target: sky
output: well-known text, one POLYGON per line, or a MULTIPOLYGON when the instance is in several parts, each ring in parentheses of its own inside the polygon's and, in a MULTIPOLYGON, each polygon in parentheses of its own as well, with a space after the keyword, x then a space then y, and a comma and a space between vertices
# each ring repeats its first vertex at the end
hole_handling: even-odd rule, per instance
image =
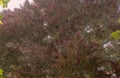
MULTIPOLYGON (((12 10, 13 12, 14 10, 14 8, 20 8, 20 5, 23 5, 26 0, 10 0, 10 2, 8 4, 8 9, 12 10)), ((4 10, 2 9, 4 8, 0 7, 0 11, 4 10)), ((29 0, 27 1, 32 2, 34 0, 29 0)))

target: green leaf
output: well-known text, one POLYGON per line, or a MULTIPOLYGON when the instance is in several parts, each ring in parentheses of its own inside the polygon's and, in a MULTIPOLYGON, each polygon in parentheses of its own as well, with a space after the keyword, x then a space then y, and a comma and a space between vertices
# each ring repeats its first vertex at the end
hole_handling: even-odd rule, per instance
POLYGON ((119 40, 120 38, 120 30, 118 30, 116 31, 111 34, 112 38, 117 39, 115 40, 119 40))
POLYGON ((5 78, 2 76, 4 75, 0 76, 0 78, 5 78))
MULTIPOLYGON (((8 4, 8 2, 11 0, 0 0, 0 5, 4 8, 6 8, 8 4)), ((0 24, 2 24, 2 15, 0 13, 0 24)))
POLYGON ((3 7, 7 7, 8 3, 10 0, 3 0, 3 7))
POLYGON ((3 74, 3 70, 1 68, 0 70, 0 76, 4 75, 3 74))

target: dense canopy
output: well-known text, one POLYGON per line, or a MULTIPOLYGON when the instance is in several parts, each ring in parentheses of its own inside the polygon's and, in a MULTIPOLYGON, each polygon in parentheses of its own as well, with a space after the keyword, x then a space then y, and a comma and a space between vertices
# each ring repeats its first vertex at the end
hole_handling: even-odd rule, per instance
POLYGON ((21 9, 15 9, 15 11, 5 10, 2 13, 2 19, 3 23, 0 27, 0 66, 4 71, 5 78, 15 77, 18 78, 119 78, 120 76, 120 21, 119 23, 120 15, 120 0, 34 0, 34 2, 30 4, 27 0, 24 5, 21 9))

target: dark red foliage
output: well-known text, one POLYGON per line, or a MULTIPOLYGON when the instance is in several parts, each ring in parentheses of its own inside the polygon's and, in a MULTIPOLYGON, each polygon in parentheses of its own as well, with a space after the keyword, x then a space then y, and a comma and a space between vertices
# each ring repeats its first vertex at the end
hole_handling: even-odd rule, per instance
MULTIPOLYGON (((0 28, 0 39, 1 49, 4 49, 4 51, 0 51, 3 54, 5 50, 8 54, 4 57, 3 63, 4 61, 4 69, 6 73, 5 74, 9 73, 10 72, 14 73, 17 78, 25 77, 26 78, 48 78, 46 77, 55 78, 110 78, 114 73, 116 76, 116 78, 120 76, 119 71, 119 65, 118 61, 112 61, 107 57, 106 50, 103 46, 104 44, 103 43, 107 40, 112 40, 110 36, 111 33, 116 30, 120 29, 118 21, 119 17, 119 13, 118 9, 119 5, 119 1, 115 0, 34 0, 34 3, 30 4, 27 0, 25 4, 21 9, 17 9, 16 8, 14 12, 12 12, 8 10, 7 11, 3 11, 3 23, 0 28), (16 60, 14 61, 14 65, 13 64, 13 62, 8 62, 16 55, 17 55, 16 60), (17 52, 16 53, 12 55, 10 49, 14 50, 17 52), (10 68, 11 65, 17 67, 14 69, 10 68), (8 59, 7 59, 7 56, 11 56, 10 55, 12 56, 8 59), (10 44, 10 47, 5 45, 10 44), (8 60, 7 62, 6 59, 8 60)), ((119 52, 119 48, 118 46, 117 50, 112 50, 108 52, 116 51, 114 52, 119 52)))

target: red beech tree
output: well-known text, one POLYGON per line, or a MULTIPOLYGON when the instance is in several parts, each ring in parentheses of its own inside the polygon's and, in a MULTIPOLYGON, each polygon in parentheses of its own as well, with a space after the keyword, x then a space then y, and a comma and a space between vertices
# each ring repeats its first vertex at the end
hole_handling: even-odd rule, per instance
POLYGON ((0 55, 2 58, 1 62, 1 66, 5 71, 6 77, 8 77, 7 73, 8 74, 12 73, 12 76, 16 76, 18 78, 47 78, 116 78, 120 77, 120 66, 119 62, 120 58, 119 59, 120 53, 119 55, 120 47, 119 49, 120 44, 119 40, 112 39, 111 34, 113 32, 120 29, 119 21, 118 23, 119 15, 119 0, 34 0, 34 2, 30 4, 27 0, 24 5, 21 9, 17 9, 13 12, 8 10, 3 11, 3 23, 0 27, 0 50, 1 54, 0 55))

